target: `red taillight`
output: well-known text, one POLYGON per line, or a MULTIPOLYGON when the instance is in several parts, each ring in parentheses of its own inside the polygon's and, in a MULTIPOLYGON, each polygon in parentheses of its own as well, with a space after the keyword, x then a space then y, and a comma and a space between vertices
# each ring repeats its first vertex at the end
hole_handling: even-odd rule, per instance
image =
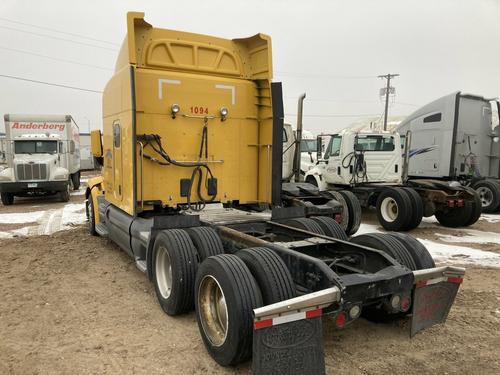
POLYGON ((453 208, 455 206, 455 202, 452 200, 448 200, 448 207, 453 208))
POLYGON ((464 201, 463 199, 459 199, 458 201, 457 199, 457 207, 463 207, 464 205, 464 201))
POLYGON ((346 314, 345 312, 342 312, 338 313, 335 319, 335 325, 340 328, 341 328, 345 325, 346 321, 346 314))
POLYGON ((400 308, 402 312, 406 312, 409 310, 411 303, 411 301, 410 297, 406 296, 407 297, 403 297, 401 301, 400 308))
POLYGON ((342 221, 342 215, 340 214, 336 214, 335 217, 335 221, 340 224, 342 221))

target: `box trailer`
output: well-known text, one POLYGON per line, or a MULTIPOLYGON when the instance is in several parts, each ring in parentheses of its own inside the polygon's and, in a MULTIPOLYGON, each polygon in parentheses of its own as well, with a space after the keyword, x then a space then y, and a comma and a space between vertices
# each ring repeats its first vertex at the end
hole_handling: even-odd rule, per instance
POLYGON ((36 115, 6 114, 4 118, 6 135, 5 139, 7 168, 0 172, 0 192, 3 205, 13 204, 15 196, 21 196, 47 194, 59 194, 63 201, 69 201, 71 187, 78 190, 80 183, 80 146, 78 126, 70 115, 36 115))

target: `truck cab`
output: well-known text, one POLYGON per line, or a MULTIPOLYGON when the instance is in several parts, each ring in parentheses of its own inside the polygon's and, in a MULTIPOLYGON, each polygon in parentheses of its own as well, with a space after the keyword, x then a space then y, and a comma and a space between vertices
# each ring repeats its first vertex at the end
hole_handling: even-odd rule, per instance
POLYGON ((72 124, 72 116, 60 116, 56 118, 41 118, 33 116, 5 115, 6 129, 6 157, 7 167, 0 172, 0 188, 1 198, 4 205, 13 204, 15 196, 59 194, 63 201, 69 201, 70 188, 79 188, 80 171, 79 142, 76 124, 72 124))
POLYGON ((346 129, 336 134, 329 135, 329 140, 322 157, 314 168, 310 169, 306 174, 306 181, 318 185, 322 191, 330 185, 354 185, 366 183, 378 183, 401 184, 401 175, 402 160, 400 138, 398 134, 389 132, 378 132, 372 131, 368 132, 346 129))

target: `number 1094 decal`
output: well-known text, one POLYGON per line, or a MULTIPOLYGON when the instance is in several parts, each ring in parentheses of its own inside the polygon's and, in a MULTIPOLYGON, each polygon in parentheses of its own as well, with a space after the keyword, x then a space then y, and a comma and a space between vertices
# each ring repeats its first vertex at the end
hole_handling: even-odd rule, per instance
POLYGON ((191 113, 196 114, 208 114, 208 107, 200 106, 191 106, 190 109, 191 113))

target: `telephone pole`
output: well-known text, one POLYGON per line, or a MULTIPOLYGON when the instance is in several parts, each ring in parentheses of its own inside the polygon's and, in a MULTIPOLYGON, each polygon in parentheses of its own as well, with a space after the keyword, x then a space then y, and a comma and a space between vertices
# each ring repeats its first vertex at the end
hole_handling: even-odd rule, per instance
MULTIPOLYGON (((400 75, 398 74, 388 74, 386 75, 380 75, 377 77, 387 80, 387 84, 385 90, 385 104, 384 119, 384 123, 383 130, 387 130, 388 107, 389 99, 389 95, 392 88, 391 89, 390 83, 391 79, 396 77, 400 75)), ((382 88, 381 91, 383 90, 382 88)))

